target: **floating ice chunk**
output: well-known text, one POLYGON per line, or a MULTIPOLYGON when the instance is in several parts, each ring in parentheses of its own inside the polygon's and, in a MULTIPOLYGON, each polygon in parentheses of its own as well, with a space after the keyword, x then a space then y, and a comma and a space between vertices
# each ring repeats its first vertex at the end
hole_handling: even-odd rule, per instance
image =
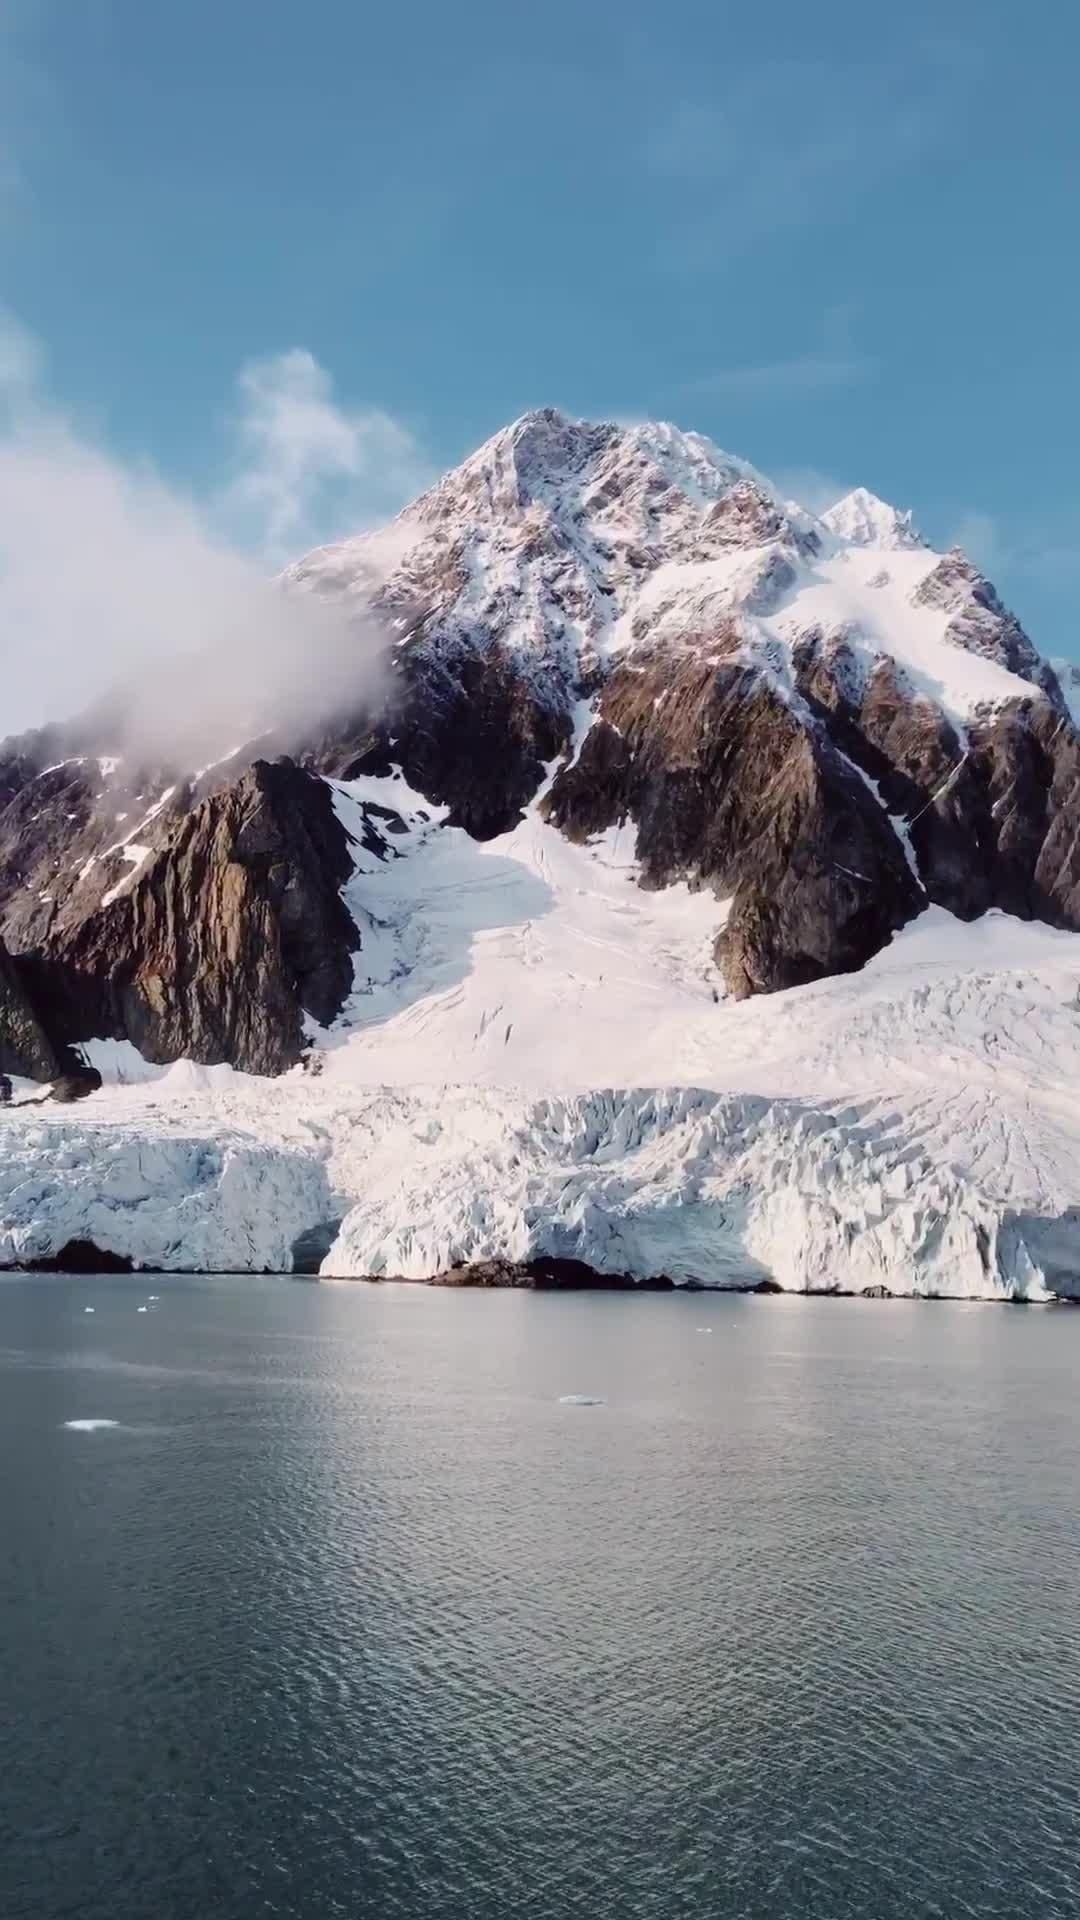
POLYGON ((157 1303, 159 1299, 159 1296, 155 1295, 148 1296, 148 1301, 152 1303, 157 1303))
POLYGON ((695 1329, 696 1333, 707 1334, 711 1334, 714 1329, 710 1326, 702 1326, 695 1329))
POLYGON ((593 1406, 606 1404, 604 1397, 586 1394, 568 1394, 560 1396, 559 1404, 574 1406, 593 1406))
POLYGON ((94 1314, 95 1310, 93 1306, 84 1306, 84 1314, 94 1314))
POLYGON ((82 1432, 93 1432, 117 1427, 119 1423, 113 1419, 93 1417, 89 1418, 68 1420, 63 1423, 65 1429, 82 1432))
POLYGON ((148 1307, 145 1305, 139 1305, 137 1308, 137 1312, 141 1314, 148 1312, 148 1307))

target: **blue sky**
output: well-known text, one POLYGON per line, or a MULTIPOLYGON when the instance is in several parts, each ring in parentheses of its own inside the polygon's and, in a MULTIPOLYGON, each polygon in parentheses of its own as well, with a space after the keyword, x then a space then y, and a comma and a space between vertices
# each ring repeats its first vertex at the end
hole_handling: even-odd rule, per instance
POLYGON ((123 462, 151 462, 167 479, 227 513, 242 536, 283 549, 388 511, 403 493, 527 407, 551 402, 587 416, 663 416, 702 430, 823 506, 830 492, 861 482, 914 512, 936 544, 960 536, 982 559, 1045 651, 1080 654, 1079 250, 1077 245, 1079 12, 1057 0, 950 0, 892 8, 782 0, 757 8, 720 0, 547 0, 541 9, 471 0, 374 8, 329 0, 0 0, 0 300, 43 353, 51 400, 123 462))

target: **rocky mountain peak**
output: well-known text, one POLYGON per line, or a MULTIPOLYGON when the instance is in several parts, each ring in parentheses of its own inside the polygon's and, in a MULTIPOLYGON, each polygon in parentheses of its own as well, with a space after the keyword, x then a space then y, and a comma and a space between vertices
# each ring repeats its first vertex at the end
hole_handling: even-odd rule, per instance
POLYGON ((914 524, 910 510, 900 510, 863 487, 857 487, 844 496, 822 515, 823 524, 838 538, 853 545, 888 550, 918 549, 926 545, 914 524))
MULTIPOLYGON (((767 991, 861 964, 929 900, 968 917, 992 907, 1080 926, 1080 833, 1075 827, 1080 751, 1056 677, 985 579, 961 553, 935 554, 900 511, 858 488, 819 520, 786 500, 764 476, 699 435, 665 423, 589 423, 543 408, 518 418, 399 515, 390 530, 315 551, 290 569, 283 583, 385 623, 385 673, 307 732, 277 730, 202 769, 139 765, 115 752, 102 730, 52 729, 0 748, 0 1024, 8 1059, 36 1062, 92 1035, 130 1039, 148 1059, 226 1060, 258 1072, 279 1071, 299 1056, 306 1018, 327 1025, 347 992, 362 927, 341 904, 353 860, 326 781, 407 784, 419 813, 485 842, 512 832, 527 808, 571 840, 629 831, 642 883, 660 889, 680 879, 730 902, 715 958, 733 994, 767 991)), ((379 862, 411 857, 386 821, 379 862)), ((375 927, 373 964, 409 965, 382 950, 393 936, 375 927)))
POLYGON ((609 425, 577 422, 551 407, 528 412, 494 435, 405 512, 408 520, 436 523, 467 510, 483 520, 522 513, 535 504, 552 505, 559 495, 604 449, 618 430, 609 425))
POLYGON ((431 527, 467 516, 482 524, 520 517, 539 507, 564 524, 618 515, 640 535, 654 519, 679 507, 700 518, 738 483, 746 482, 780 504, 769 483, 746 462, 724 453, 704 436, 664 422, 623 424, 574 420, 554 408, 529 411, 496 434, 403 513, 403 523, 431 527))

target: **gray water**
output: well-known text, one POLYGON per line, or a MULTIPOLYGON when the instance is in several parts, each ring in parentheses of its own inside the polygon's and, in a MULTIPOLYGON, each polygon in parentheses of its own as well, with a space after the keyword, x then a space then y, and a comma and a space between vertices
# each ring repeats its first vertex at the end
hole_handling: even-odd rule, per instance
POLYGON ((1080 1912, 1080 1528, 1078 1506, 1080 1312, 831 1300, 476 1294, 276 1281, 33 1277, 0 1281, 0 1911, 6 1920, 246 1920, 260 1915, 637 1920, 780 1916, 1037 1920, 1080 1912), (119 1423, 93 1433, 64 1427, 86 1417, 119 1423))

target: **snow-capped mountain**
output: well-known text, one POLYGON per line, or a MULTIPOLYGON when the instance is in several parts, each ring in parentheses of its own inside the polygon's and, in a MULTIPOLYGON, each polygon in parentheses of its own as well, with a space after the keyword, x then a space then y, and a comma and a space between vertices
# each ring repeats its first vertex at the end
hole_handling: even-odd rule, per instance
MULTIPOLYGON (((848 496, 822 521, 783 499, 752 467, 668 426, 588 426, 545 411, 514 423, 398 518, 394 531, 404 554, 375 597, 395 624, 400 697, 374 744, 475 834, 505 831, 536 792, 551 759, 563 761, 545 802, 548 817, 574 838, 633 821, 642 873, 653 886, 681 878, 734 898, 718 954, 728 988, 739 994, 783 986, 862 963, 929 900, 969 916, 996 907, 1073 926, 1080 904, 1067 826, 1047 804, 1048 787, 1071 781, 1076 749, 1057 679, 989 585, 961 553, 935 554, 900 513, 863 492, 848 496)), ((309 555, 287 582, 332 597, 372 588, 368 539, 309 555)))
MULTIPOLYGON (((859 489, 819 520, 787 501, 747 463, 668 425, 589 425, 543 410, 507 427, 379 533, 320 550, 293 566, 282 585, 384 623, 390 670, 378 701, 327 714, 322 737, 293 738, 286 723, 208 769, 148 767, 100 721, 10 744, 0 763, 0 932, 52 1049, 101 1033, 133 1039, 152 1059, 187 1055, 272 1071, 299 1057, 302 1012, 325 1018, 324 998, 292 950, 315 872, 321 897, 346 855, 279 854, 300 817, 321 849, 325 797, 296 774, 284 809, 262 779, 255 797, 236 788, 251 760, 290 751, 312 775, 387 774, 393 765, 454 824, 483 839, 509 831, 543 786, 545 818, 573 840, 628 826, 645 883, 689 882, 732 904, 716 917, 717 961, 725 988, 740 996, 859 966, 929 902, 970 917, 993 907, 1071 927, 1080 909, 1068 804, 1078 747, 1056 676, 964 555, 933 553, 903 514, 859 489), (225 958, 265 921, 274 927, 274 965, 235 969, 225 958), (209 883, 218 863, 233 876, 229 887, 209 883)), ((345 978, 350 935, 338 922, 334 975, 345 978)))
MULTIPOLYGON (((330 1226, 328 1271, 424 1274, 492 1261, 581 1260, 602 1272, 726 1283, 749 1271, 797 1284, 1005 1292, 1071 1284, 1069 1140, 1061 1075, 1080 1065, 1073 987, 1080 953, 1080 744, 1062 682, 964 554, 930 549, 905 514, 859 489, 817 519, 745 463, 672 426, 585 424, 544 409, 508 426, 383 530, 310 553, 280 583, 384 631, 386 670, 378 689, 298 735, 285 718, 211 767, 154 766, 101 716, 0 747, 0 1067, 47 1081, 85 1061, 124 1087, 101 1095, 114 1142, 156 1140, 157 1171, 132 1214, 102 1187, 92 1126, 47 1128, 8 1162, 8 1257, 48 1256, 75 1237, 161 1264, 285 1264, 295 1238, 330 1226), (951 1109, 966 1075, 980 1091, 972 1119, 951 1109), (230 1072, 289 1075, 275 1096, 230 1072), (443 1083, 455 1084, 453 1139, 441 1118, 443 1083), (1022 1166, 1026 1131, 1039 1141, 1040 1166, 1022 1166), (1025 1007, 1040 1072, 1025 1058, 1025 1007)), ((120 1189, 132 1185, 128 1149, 117 1145, 120 1189)))

